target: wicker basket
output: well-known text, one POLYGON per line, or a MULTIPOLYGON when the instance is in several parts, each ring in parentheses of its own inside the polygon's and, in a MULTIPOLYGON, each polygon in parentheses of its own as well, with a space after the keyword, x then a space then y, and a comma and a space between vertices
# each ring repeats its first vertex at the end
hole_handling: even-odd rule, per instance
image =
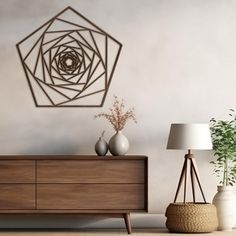
POLYGON ((204 233, 211 232, 217 229, 218 225, 217 213, 214 205, 207 203, 171 203, 167 208, 165 214, 167 218, 166 225, 169 231, 171 232, 194 233, 204 233))

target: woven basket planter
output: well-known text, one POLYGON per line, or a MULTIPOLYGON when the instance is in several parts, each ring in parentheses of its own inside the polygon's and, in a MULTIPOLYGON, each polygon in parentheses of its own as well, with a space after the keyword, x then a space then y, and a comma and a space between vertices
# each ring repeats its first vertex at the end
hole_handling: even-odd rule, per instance
POLYGON ((193 233, 204 233, 211 232, 217 229, 218 225, 217 212, 215 206, 211 204, 207 203, 172 203, 167 207, 165 215, 167 216, 166 226, 170 232, 193 233))

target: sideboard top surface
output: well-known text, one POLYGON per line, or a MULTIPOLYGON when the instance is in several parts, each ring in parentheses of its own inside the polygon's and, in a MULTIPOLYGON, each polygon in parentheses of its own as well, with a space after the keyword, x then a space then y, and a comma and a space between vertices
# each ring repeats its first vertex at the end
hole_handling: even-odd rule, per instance
POLYGON ((113 156, 109 155, 105 156, 87 155, 0 155, 0 160, 51 160, 55 159, 56 160, 60 159, 63 160, 108 160, 106 161, 113 160, 146 160, 147 158, 147 156, 139 155, 133 155, 117 156, 113 156))

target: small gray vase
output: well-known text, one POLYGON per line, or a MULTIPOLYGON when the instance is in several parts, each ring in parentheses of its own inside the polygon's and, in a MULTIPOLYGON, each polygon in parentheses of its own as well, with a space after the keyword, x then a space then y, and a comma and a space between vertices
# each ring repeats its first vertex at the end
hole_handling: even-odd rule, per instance
POLYGON ((106 141, 102 138, 100 137, 98 141, 96 142, 95 147, 95 152, 96 152, 98 156, 105 156, 108 151, 108 145, 106 141))

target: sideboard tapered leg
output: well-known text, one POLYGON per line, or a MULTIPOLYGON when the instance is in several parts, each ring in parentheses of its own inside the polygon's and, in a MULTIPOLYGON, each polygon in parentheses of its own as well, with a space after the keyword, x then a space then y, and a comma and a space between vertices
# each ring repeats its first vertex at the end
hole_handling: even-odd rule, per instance
POLYGON ((125 223, 128 234, 131 234, 132 232, 131 228, 130 213, 126 213, 124 214, 123 215, 123 216, 125 223))

